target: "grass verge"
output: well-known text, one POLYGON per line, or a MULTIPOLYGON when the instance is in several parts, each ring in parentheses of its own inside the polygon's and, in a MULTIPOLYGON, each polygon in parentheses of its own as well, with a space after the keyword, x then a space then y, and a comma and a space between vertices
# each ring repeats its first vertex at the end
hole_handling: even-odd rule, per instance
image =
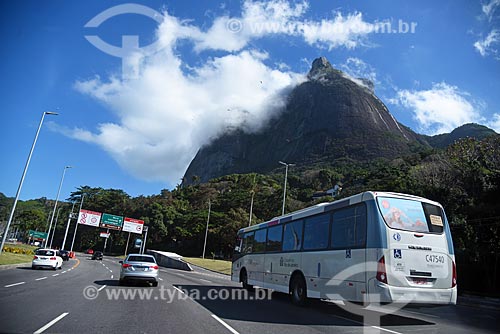
POLYGON ((33 257, 32 255, 21 254, 17 254, 5 252, 1 252, 3 253, 0 256, 0 265, 16 264, 21 263, 27 263, 32 261, 33 257))
POLYGON ((221 273, 230 275, 231 273, 231 261, 219 260, 206 259, 198 258, 183 257, 182 259, 187 262, 191 264, 205 268, 214 271, 221 273))

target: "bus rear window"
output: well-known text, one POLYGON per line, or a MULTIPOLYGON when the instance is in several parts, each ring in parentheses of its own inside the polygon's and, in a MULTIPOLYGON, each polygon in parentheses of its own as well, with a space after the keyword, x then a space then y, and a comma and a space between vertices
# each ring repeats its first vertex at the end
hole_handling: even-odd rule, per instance
POLYGON ((383 197, 378 197, 377 199, 379 208, 384 220, 389 227, 414 232, 421 232, 442 233, 444 217, 441 208, 437 206, 413 200, 383 197))

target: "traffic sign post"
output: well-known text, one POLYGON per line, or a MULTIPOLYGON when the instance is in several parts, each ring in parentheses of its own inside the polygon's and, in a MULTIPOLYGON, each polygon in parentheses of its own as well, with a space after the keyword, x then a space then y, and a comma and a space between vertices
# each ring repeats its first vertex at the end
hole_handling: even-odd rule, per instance
POLYGON ((105 213, 103 213, 100 226, 109 229, 119 230, 122 228, 123 222, 123 218, 122 216, 118 216, 105 213))
POLYGON ((106 238, 105 236, 105 241, 103 250, 103 254, 105 253, 108 239, 110 234, 109 229, 107 229, 106 233, 101 233, 101 235, 102 237, 102 234, 106 234, 107 236, 106 238))
POLYGON ((29 230, 28 234, 30 235, 28 236, 34 239, 42 240, 46 240, 48 234, 44 232, 37 231, 31 230, 29 230))
POLYGON ((142 245, 142 249, 140 253, 143 254, 144 254, 145 249, 146 245, 147 236, 148 232, 148 226, 144 226, 143 229, 143 230, 145 233, 145 235, 144 240, 142 245))
POLYGON ((125 217, 124 220, 123 224, 122 231, 126 232, 130 232, 138 234, 142 234, 144 225, 144 221, 136 219, 125 217))

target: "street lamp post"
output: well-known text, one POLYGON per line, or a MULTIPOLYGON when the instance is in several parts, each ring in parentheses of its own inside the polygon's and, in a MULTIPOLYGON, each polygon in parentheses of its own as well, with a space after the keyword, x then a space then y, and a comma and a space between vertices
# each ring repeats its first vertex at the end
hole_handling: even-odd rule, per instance
POLYGON ((74 208, 76 201, 73 201, 71 212, 69 215, 67 224, 64 237, 63 239, 63 243, 62 244, 61 249, 65 249, 65 244, 67 237, 71 220, 73 218, 73 214, 74 208))
POLYGON ((61 206, 57 211, 56 220, 55 218, 54 228, 50 242, 49 248, 52 248, 53 241, 56 229, 56 227, 58 220, 58 216, 59 218, 60 211, 62 208, 61 206))
MULTIPOLYGON (((79 223, 77 218, 75 225, 74 233, 70 249, 70 252, 72 252, 77 232, 77 230, 79 223)), ((85 195, 86 194, 82 193, 80 205, 79 212, 81 212, 84 200, 85 195)))
POLYGON ((285 205, 286 195, 287 179, 288 167, 291 166, 295 166, 295 164, 290 164, 280 161, 279 162, 279 163, 285 166, 285 172, 284 187, 283 200, 282 211, 282 215, 286 214, 285 213, 285 205))
POLYGON ((6 226, 4 231, 3 236, 0 247, 0 254, 1 254, 7 237, 8 231, 14 215, 16 206, 19 198, 22 187, 29 165, 40 131, 44 120, 45 115, 58 115, 58 113, 47 111, 43 113, 34 139, 34 140, 29 154, 27 160, 17 191, 14 203, 12 207, 8 222, 6 226))
POLYGON ((63 170, 63 171, 57 194, 56 199, 53 210, 51 220, 49 226, 47 238, 47 240, 45 244, 45 247, 47 247, 47 244, 51 230, 57 206, 60 193, 64 179, 66 169, 72 168, 72 166, 65 166, 63 170))
POLYGON ((208 211, 208 215, 207 219, 205 235, 203 251, 202 257, 204 260, 205 256, 205 253, 207 241, 208 230, 209 220, 210 222, 211 205, 210 198, 208 203, 209 205, 208 211))
POLYGON ((251 202, 250 206, 249 221, 249 225, 247 226, 251 226, 252 220, 253 210, 253 206, 254 200, 255 190, 256 174, 254 174, 253 184, 251 194, 251 202))

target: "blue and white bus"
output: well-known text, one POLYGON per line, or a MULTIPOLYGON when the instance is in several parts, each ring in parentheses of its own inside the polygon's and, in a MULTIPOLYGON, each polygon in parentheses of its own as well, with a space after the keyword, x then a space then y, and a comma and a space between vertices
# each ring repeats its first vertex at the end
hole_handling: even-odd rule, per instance
POLYGON ((320 204, 276 218, 266 222, 239 230, 232 265, 232 280, 243 284, 245 288, 250 289, 256 286, 290 294, 294 303, 303 304, 307 298, 314 298, 369 303, 373 302, 392 303, 456 304, 457 291, 455 257, 449 225, 444 210, 439 203, 423 198, 405 194, 385 192, 366 192, 333 202, 320 204))

